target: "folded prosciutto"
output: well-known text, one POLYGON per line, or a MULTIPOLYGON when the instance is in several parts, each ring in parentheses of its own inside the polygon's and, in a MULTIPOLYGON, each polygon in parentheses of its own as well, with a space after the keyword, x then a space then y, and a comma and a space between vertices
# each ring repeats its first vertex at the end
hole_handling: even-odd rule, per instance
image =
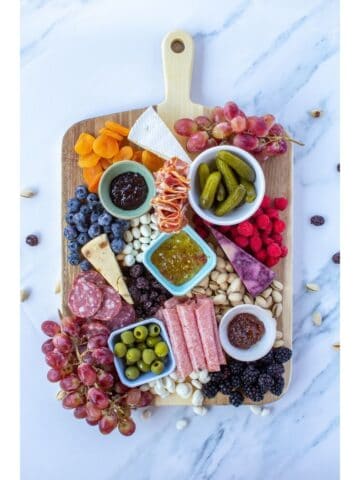
POLYGON ((177 371, 180 377, 184 380, 193 370, 192 365, 190 360, 186 343, 184 337, 181 324, 178 316, 176 308, 164 308, 161 313, 162 313, 164 320, 170 339, 172 345, 176 363, 177 367, 177 371))

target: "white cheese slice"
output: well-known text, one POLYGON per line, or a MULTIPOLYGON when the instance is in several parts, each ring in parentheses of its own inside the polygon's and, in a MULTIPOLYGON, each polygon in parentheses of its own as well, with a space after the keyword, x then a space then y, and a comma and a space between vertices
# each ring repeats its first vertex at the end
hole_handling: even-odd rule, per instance
POLYGON ((82 247, 81 251, 84 256, 105 279, 124 299, 128 304, 133 304, 133 302, 124 279, 118 262, 111 248, 106 234, 103 234, 90 241, 82 247))
POLYGON ((129 132, 128 139, 132 142, 146 150, 151 152, 158 156, 167 160, 176 157, 191 164, 191 159, 176 138, 157 113, 152 107, 149 107, 136 121, 129 132))

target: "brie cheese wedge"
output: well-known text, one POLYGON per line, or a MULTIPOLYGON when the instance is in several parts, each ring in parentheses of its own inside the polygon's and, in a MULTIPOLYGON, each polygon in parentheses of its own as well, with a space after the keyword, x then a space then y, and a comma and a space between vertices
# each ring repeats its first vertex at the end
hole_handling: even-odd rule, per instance
POLYGON ((127 303, 132 304, 134 303, 129 292, 125 282, 118 262, 111 248, 106 234, 103 234, 90 241, 82 247, 81 251, 84 256, 105 279, 123 298, 127 303))
POLYGON ((153 153, 158 156, 167 160, 176 157, 191 164, 191 159, 173 134, 153 108, 154 107, 149 107, 136 121, 129 132, 128 139, 132 142, 140 147, 153 153))

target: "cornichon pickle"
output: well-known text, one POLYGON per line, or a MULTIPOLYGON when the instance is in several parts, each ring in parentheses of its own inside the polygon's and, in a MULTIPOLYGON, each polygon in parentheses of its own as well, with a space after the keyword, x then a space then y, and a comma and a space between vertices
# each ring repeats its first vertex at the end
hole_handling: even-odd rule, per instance
POLYGON ((210 173, 209 165, 206 163, 201 163, 198 168, 198 172, 200 185, 201 192, 202 191, 205 185, 207 179, 210 173))
POLYGON ((200 206, 206 209, 210 209, 213 204, 215 197, 216 192, 221 179, 221 173, 217 171, 210 174, 207 179, 204 187, 201 193, 200 200, 200 206))
POLYGON ((219 204, 214 213, 218 216, 222 216, 228 213, 240 204, 246 194, 246 190, 244 186, 240 184, 236 188, 233 192, 229 194, 225 200, 219 204))
POLYGON ((246 161, 230 152, 225 150, 217 152, 217 158, 222 160, 229 166, 235 170, 240 177, 250 182, 254 182, 256 177, 255 172, 253 169, 246 161))
POLYGON ((233 191, 235 190, 239 183, 231 169, 222 159, 218 158, 216 158, 216 164, 217 168, 222 175, 227 189, 229 194, 233 191))
POLYGON ((246 203, 252 203, 256 198, 256 191, 254 186, 253 183, 250 182, 244 179, 241 179, 240 184, 244 186, 246 190, 246 195, 245 199, 246 203))
POLYGON ((221 180, 220 182, 217 191, 216 196, 216 200, 220 202, 221 202, 225 199, 226 195, 225 187, 224 186, 221 180))

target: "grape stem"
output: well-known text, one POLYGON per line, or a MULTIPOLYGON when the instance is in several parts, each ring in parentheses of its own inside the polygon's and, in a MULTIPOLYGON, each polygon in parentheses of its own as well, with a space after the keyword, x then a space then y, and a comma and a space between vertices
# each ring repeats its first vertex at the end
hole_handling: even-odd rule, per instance
POLYGON ((287 136, 275 136, 259 137, 266 140, 263 145, 267 145, 267 144, 281 140, 284 140, 292 142, 301 146, 304 146, 305 144, 290 137, 286 135, 287 136))

